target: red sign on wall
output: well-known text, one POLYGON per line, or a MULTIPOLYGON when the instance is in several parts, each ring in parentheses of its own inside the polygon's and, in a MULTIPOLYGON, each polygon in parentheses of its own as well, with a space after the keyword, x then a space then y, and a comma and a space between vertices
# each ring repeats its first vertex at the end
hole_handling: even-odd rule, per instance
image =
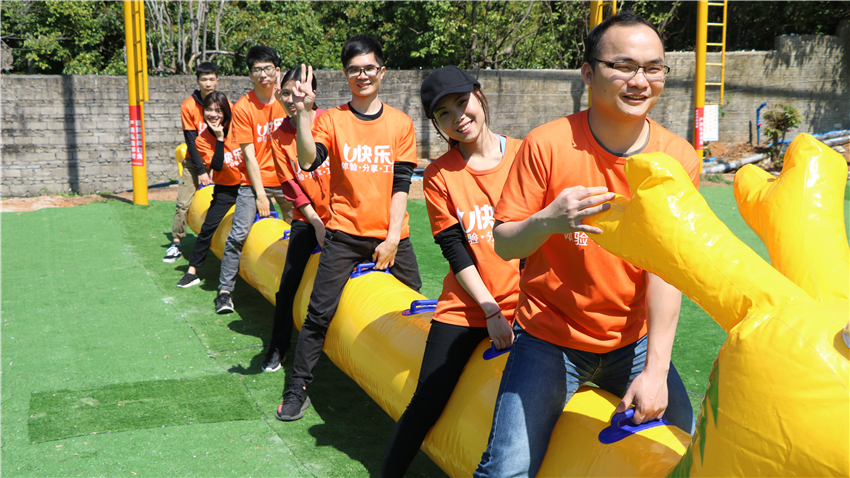
POLYGON ((704 150, 704 115, 703 108, 696 108, 695 111, 694 122, 695 120, 695 137, 694 146, 695 150, 704 150))
POLYGON ((144 138, 141 115, 141 105, 129 105, 130 121, 130 133, 132 166, 145 166, 144 147, 144 138))

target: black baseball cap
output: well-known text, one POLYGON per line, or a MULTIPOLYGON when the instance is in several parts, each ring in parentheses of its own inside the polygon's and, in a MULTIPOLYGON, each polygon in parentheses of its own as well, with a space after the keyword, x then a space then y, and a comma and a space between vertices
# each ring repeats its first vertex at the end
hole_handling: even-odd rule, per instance
POLYGON ((446 95, 458 93, 468 93, 473 91, 475 86, 480 88, 480 83, 469 74, 455 66, 451 65, 443 67, 432 72, 423 82, 420 89, 421 100, 426 112, 427 118, 433 118, 432 111, 438 101, 446 95))

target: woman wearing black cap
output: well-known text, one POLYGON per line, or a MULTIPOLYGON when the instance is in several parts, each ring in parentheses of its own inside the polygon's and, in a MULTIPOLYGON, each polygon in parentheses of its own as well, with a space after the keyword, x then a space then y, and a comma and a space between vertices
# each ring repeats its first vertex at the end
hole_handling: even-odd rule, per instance
POLYGON ((403 476, 428 432, 440 416, 470 356, 482 340, 489 337, 496 348, 501 350, 510 347, 513 337, 511 326, 519 292, 520 260, 504 261, 495 254, 493 238, 494 210, 517 150, 522 142, 490 131, 488 105, 477 80, 456 66, 447 66, 432 72, 421 85, 420 94, 426 114, 450 147, 449 151, 429 165, 424 174, 424 191, 433 234, 451 268, 445 279, 442 293, 432 320, 416 390, 410 403, 393 430, 382 464, 380 476, 386 478, 403 476))

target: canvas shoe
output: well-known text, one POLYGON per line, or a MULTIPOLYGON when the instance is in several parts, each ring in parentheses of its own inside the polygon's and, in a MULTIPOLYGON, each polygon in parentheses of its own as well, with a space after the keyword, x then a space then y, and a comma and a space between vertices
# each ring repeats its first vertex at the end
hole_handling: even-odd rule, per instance
POLYGON ((184 275, 176 285, 177 287, 184 288, 188 288, 199 284, 200 280, 196 274, 189 274, 187 271, 184 275))
POLYGON ((180 249, 180 243, 175 242, 167 249, 166 254, 162 261, 166 263, 173 263, 182 256, 180 249))
POLYGON ((280 353, 280 350, 276 347, 270 346, 268 351, 262 364, 262 372, 274 372, 280 370, 282 364, 286 359, 286 355, 280 353))
POLYGON ((230 293, 223 292, 219 292, 214 301, 216 314, 225 314, 234 312, 234 308, 232 300, 230 293))
POLYGON ((275 416, 278 420, 285 421, 294 421, 303 417, 303 412, 310 406, 311 402, 305 390, 301 387, 297 385, 291 385, 284 393, 282 397, 283 401, 276 411, 275 416))

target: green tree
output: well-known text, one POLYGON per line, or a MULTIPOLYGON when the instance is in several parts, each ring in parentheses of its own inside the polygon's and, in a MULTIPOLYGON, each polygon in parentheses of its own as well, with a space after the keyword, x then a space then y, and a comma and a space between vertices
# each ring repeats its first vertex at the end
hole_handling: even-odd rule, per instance
POLYGON ((123 53, 124 37, 123 6, 122 2, 96 1, 3 1, 0 5, 2 31, 0 37, 15 50, 14 71, 48 74, 124 74, 126 70, 123 53))

